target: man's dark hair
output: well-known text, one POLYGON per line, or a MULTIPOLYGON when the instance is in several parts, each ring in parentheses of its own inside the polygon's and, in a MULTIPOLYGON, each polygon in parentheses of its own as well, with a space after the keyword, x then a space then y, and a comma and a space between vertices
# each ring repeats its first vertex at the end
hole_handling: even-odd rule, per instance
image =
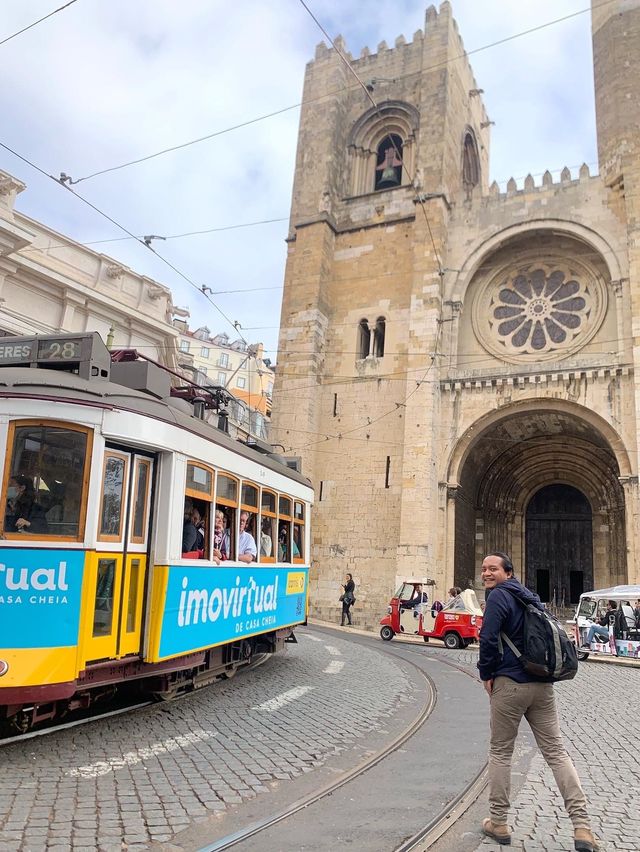
POLYGON ((617 609, 617 602, 612 600, 609 600, 608 603, 609 607, 613 609, 617 609))
POLYGON ((506 553, 499 551, 493 551, 486 555, 491 556, 495 556, 500 558, 502 562, 502 566, 507 573, 514 574, 514 568, 510 558, 506 553))

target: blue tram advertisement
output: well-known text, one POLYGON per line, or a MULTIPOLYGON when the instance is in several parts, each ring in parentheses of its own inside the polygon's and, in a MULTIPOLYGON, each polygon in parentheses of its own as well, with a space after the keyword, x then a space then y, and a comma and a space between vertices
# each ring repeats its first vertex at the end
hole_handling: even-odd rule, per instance
POLYGON ((233 674, 260 652, 276 652, 306 618, 312 490, 308 481, 263 443, 257 449, 240 442, 204 418, 225 403, 222 389, 196 387, 129 350, 111 354, 96 334, 0 339, 0 446, 4 455, 0 523, 0 726, 21 730, 110 696, 123 686, 166 698, 233 674))

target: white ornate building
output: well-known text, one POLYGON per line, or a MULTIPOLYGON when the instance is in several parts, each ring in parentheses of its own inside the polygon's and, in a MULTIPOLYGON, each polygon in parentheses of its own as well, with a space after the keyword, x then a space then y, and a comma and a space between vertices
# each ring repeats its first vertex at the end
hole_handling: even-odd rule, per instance
POLYGON ((3 333, 26 335, 66 332, 98 331, 113 348, 136 348, 149 357, 175 369, 178 334, 171 323, 174 311, 171 290, 155 281, 136 273, 107 256, 93 251, 15 210, 16 197, 27 187, 7 172, 0 171, 0 329, 3 333))

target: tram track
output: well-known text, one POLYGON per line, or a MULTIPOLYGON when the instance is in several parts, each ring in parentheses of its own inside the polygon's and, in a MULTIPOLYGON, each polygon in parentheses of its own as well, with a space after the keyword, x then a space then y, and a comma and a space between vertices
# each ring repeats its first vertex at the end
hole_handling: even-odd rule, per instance
MULTIPOLYGON (((434 659, 433 655, 426 653, 424 648, 411 647, 407 642, 400 651, 384 646, 379 650, 388 656, 394 657, 413 667, 427 683, 429 690, 429 699, 419 715, 399 734, 383 748, 356 766, 278 811, 199 848, 196 852, 220 852, 230 849, 287 820, 364 775, 406 744, 428 720, 437 705, 438 690, 435 681, 423 668, 407 659, 405 654, 418 655, 423 659, 434 659)), ((465 814, 485 788, 487 783, 487 763, 485 763, 469 783, 426 824, 395 848, 394 852, 421 852, 428 849, 453 826, 456 821, 465 814)), ((480 680, 461 665, 437 657, 437 661, 468 676, 475 681, 480 680)))
MULTIPOLYGON (((0 748, 67 730, 125 714, 135 712, 151 706, 161 706, 167 703, 156 699, 150 699, 144 701, 115 708, 106 712, 86 715, 66 722, 56 723, 34 730, 12 736, 0 736, 0 748)), ((248 672, 264 664, 272 655, 265 653, 261 653, 248 665, 240 667, 242 671, 248 672)), ((195 690, 181 694, 169 700, 173 703, 187 698, 201 690, 195 690)), ((206 688, 211 688, 216 684, 209 684, 206 688)), ((236 669, 234 676, 238 673, 236 669)))

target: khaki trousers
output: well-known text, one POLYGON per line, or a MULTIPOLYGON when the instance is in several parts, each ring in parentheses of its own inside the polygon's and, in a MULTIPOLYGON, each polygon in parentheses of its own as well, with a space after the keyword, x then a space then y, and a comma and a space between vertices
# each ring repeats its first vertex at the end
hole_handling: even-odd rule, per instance
POLYGON ((491 820, 495 824, 506 824, 510 801, 511 775, 511 761, 518 729, 523 716, 529 724, 542 755, 551 769, 574 828, 590 828, 586 799, 575 768, 566 750, 562 740, 552 684, 538 682, 518 683, 506 677, 497 677, 494 681, 490 702, 491 736, 489 755, 489 803, 491 820))

